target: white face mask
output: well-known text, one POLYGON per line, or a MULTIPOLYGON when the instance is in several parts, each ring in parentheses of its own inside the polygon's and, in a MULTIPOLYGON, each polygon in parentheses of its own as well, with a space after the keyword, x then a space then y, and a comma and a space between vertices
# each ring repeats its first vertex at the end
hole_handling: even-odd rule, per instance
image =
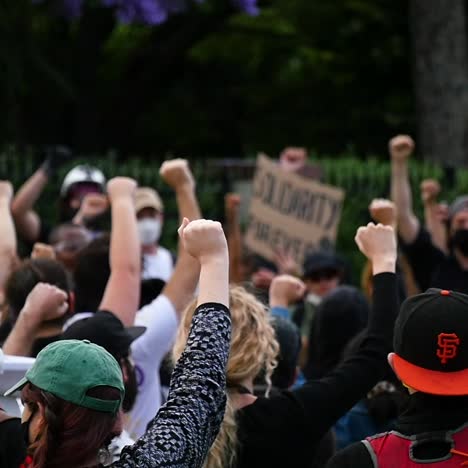
POLYGON ((155 244, 160 239, 162 227, 162 223, 160 219, 149 218, 145 218, 138 221, 138 230, 141 244, 144 246, 149 246, 155 244))

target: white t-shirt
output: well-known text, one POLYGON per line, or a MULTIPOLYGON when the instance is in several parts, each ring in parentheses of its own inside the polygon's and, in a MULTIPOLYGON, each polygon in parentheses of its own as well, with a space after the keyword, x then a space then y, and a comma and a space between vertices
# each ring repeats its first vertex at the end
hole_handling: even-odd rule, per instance
POLYGON ((173 258, 170 251, 164 247, 158 246, 156 253, 152 254, 144 254, 143 259, 143 266, 142 279, 161 279, 167 283, 173 272, 174 266, 173 258))
POLYGON ((147 425, 155 416, 161 405, 162 398, 159 371, 162 360, 172 347, 178 329, 178 319, 176 311, 173 305, 165 295, 159 295, 153 302, 139 310, 136 316, 135 325, 147 327, 146 332, 131 344, 131 356, 135 364, 138 386, 138 394, 133 408, 127 416, 125 426, 131 438, 136 440, 145 433, 147 425))

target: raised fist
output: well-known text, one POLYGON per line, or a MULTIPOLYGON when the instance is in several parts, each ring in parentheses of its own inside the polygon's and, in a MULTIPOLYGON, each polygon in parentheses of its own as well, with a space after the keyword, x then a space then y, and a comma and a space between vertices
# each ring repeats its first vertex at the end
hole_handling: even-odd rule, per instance
POLYGON ((374 223, 370 223, 365 227, 360 227, 357 231, 355 238, 355 241, 361 251, 369 260, 373 261, 380 259, 392 262, 396 262, 397 254, 397 247, 394 229, 390 226, 385 226, 381 224, 375 225, 374 223))
POLYGON ((8 181, 0 181, 0 198, 9 200, 10 202, 13 196, 13 188, 12 184, 8 181))
POLYGON ((228 215, 236 213, 239 209, 241 202, 241 198, 239 194, 233 193, 227 193, 225 196, 225 210, 228 215))
POLYGON ((215 221, 201 219, 190 222, 185 217, 178 231, 182 242, 186 251, 202 263, 208 262, 214 260, 225 260, 228 252, 227 243, 221 224, 215 221))
POLYGON ((54 248, 50 245, 49 245, 42 243, 35 243, 33 247, 33 250, 31 254, 31 259, 46 259, 55 260, 56 258, 56 254, 54 248))
POLYGON ((305 148, 295 147, 287 147, 281 152, 279 160, 279 164, 282 169, 289 172, 295 172, 300 169, 306 164, 307 160, 307 152, 305 148))
POLYGON ((306 290, 305 284, 297 278, 289 275, 281 275, 275 277, 271 283, 269 295, 270 297, 270 306, 281 305, 286 307, 302 299, 306 290))
POLYGON ((33 317, 37 323, 56 319, 61 317, 66 313, 68 309, 67 294, 63 291, 55 286, 45 283, 38 283, 32 290, 27 297, 24 308, 23 310, 33 317))
POLYGON ((434 179, 427 179, 423 180, 420 186, 421 194, 421 198, 424 204, 432 203, 436 203, 437 198, 441 191, 441 187, 438 181, 434 179))
POLYGON ((106 195, 97 193, 88 193, 83 199, 79 210, 76 216, 74 221, 79 224, 83 221, 87 219, 91 219, 96 217, 104 213, 108 209, 109 205, 108 198, 106 195))
POLYGON ((389 151, 392 159, 396 161, 406 161, 413 152, 415 147, 415 143, 411 137, 407 135, 399 135, 389 140, 389 151))
POLYGON ((120 197, 132 197, 135 191, 137 184, 135 180, 131 178, 125 177, 116 177, 107 182, 107 192, 111 202, 120 197))
POLYGON ((396 212, 396 205, 392 201, 385 199, 374 199, 369 206, 369 211, 372 218, 375 222, 390 226, 395 226, 396 222, 397 213, 396 212))
POLYGON ((187 160, 183 159, 172 159, 164 162, 160 169, 160 175, 165 182, 175 190, 185 187, 195 188, 195 181, 191 171, 187 160))

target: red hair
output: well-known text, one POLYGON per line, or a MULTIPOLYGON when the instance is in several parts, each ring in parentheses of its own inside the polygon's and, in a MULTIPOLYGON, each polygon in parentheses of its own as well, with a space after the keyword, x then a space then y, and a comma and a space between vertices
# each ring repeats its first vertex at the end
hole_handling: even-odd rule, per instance
MULTIPOLYGON (((68 402, 49 393, 41 390, 31 384, 27 384, 22 391, 22 399, 31 411, 39 411, 38 402, 44 407, 38 437, 28 448, 28 454, 34 459, 30 468, 55 468, 87 466, 97 460, 100 449, 106 449, 112 438, 117 435, 114 431, 117 415, 93 410, 68 402)), ((118 399, 120 395, 118 390, 110 387, 99 387, 89 391, 88 395, 102 399, 118 399)))

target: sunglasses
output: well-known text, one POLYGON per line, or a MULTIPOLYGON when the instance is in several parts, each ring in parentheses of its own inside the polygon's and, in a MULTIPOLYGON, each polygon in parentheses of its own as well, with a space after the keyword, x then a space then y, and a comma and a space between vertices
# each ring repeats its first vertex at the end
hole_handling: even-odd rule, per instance
POLYGON ((311 273, 307 275, 306 279, 308 279, 311 281, 318 282, 322 280, 330 280, 339 276, 339 272, 337 270, 329 269, 325 269, 327 270, 323 270, 311 273))

